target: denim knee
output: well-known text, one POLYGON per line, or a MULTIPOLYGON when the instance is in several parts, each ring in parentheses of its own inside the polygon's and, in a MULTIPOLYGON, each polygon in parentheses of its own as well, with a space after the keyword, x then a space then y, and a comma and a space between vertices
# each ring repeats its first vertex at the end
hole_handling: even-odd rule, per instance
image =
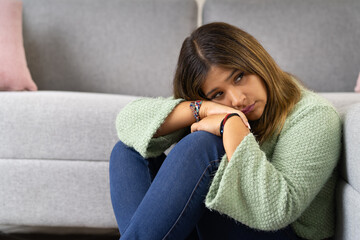
POLYGON ((184 139, 184 140, 192 145, 192 148, 196 149, 199 151, 205 150, 206 151, 218 151, 219 153, 224 152, 224 150, 222 138, 211 133, 204 131, 197 131, 187 135, 184 139))
POLYGON ((126 151, 128 148, 128 146, 123 143, 123 142, 119 140, 115 145, 112 150, 110 157, 110 161, 111 161, 116 158, 117 158, 117 156, 121 153, 119 152, 126 151))
POLYGON ((196 131, 184 137, 183 139, 186 140, 192 141, 192 144, 201 144, 199 145, 206 148, 210 148, 214 147, 214 144, 222 146, 222 138, 218 136, 213 134, 206 131, 196 131))
POLYGON ((128 161, 130 155, 138 154, 134 149, 128 146, 121 141, 119 140, 115 145, 112 150, 110 157, 110 161, 109 164, 110 170, 114 169, 115 168, 122 168, 120 167, 124 164, 121 162, 126 161, 128 161))
POLYGON ((120 140, 114 145, 116 146, 114 146, 112 151, 114 152, 114 150, 123 149, 128 149, 129 147, 120 140))
POLYGON ((173 150, 180 153, 188 155, 191 159, 197 158, 206 159, 207 161, 220 160, 225 153, 223 145, 222 138, 220 137, 205 131, 196 131, 184 137, 180 142, 176 144, 173 150))

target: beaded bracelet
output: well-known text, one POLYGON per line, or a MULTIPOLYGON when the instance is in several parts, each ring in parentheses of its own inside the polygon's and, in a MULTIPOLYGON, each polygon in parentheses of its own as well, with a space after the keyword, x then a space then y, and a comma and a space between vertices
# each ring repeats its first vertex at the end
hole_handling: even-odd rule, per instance
POLYGON ((227 120, 232 117, 235 116, 239 116, 240 118, 239 114, 235 113, 231 113, 227 114, 221 122, 220 127, 220 133, 221 137, 223 136, 224 128, 224 126, 227 120))
POLYGON ((200 117, 199 112, 202 102, 201 100, 197 100, 199 101, 194 101, 190 103, 190 108, 193 112, 196 122, 199 122, 200 121, 200 117))

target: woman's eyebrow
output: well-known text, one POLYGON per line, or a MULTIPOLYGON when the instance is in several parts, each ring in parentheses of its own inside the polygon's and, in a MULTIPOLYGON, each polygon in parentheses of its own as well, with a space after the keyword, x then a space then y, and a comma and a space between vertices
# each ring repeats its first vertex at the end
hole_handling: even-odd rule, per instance
MULTIPOLYGON (((240 71, 238 69, 234 69, 231 73, 225 80, 224 82, 226 82, 230 79, 231 79, 232 76, 238 71, 240 71)), ((219 88, 215 88, 213 89, 206 94, 207 99, 208 98, 210 94, 217 90, 219 88)))

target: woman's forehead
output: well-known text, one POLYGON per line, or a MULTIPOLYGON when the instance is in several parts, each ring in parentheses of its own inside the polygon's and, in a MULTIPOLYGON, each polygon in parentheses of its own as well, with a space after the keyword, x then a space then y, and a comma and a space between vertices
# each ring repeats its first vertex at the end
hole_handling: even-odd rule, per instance
POLYGON ((228 68, 217 66, 212 66, 209 70, 205 78, 205 82, 216 82, 220 81, 222 82, 228 80, 239 70, 234 68, 228 68))
POLYGON ((212 66, 209 70, 206 76, 201 88, 203 92, 207 95, 209 91, 213 90, 212 89, 217 87, 231 79, 239 70, 238 69, 224 68, 225 67, 212 66))

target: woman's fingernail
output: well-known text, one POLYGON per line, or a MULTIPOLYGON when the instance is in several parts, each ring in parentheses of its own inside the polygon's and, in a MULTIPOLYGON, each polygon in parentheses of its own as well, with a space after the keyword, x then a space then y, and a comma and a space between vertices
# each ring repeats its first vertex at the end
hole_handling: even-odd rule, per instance
POLYGON ((247 125, 249 129, 250 131, 251 129, 251 127, 249 123, 247 123, 247 125))

